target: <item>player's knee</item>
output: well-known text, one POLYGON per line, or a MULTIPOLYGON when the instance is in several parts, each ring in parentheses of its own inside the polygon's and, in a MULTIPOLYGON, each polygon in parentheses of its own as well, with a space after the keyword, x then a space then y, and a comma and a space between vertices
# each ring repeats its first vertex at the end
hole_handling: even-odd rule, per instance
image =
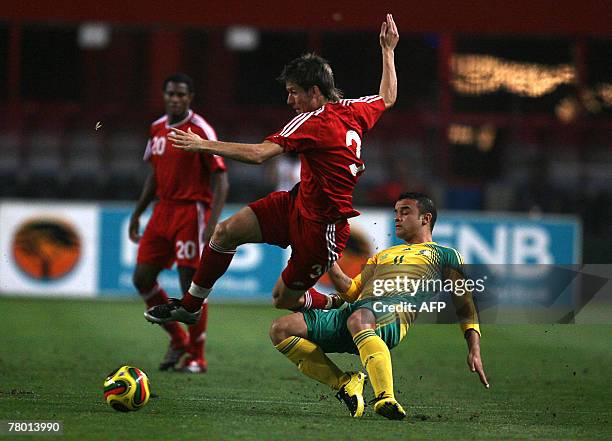
POLYGON ((366 329, 370 329, 375 326, 375 319, 372 313, 365 309, 359 309, 352 313, 347 320, 347 328, 352 335, 362 330, 366 329))
POLYGON ((359 324, 360 318, 358 314, 352 313, 347 320, 347 327, 349 331, 350 331, 352 335, 357 328, 359 324))
POLYGON ((211 240, 216 243, 219 244, 226 238, 227 234, 227 227, 225 224, 225 220, 224 222, 220 222, 216 225, 212 235, 211 240))
POLYGON ((276 319, 272 322, 270 329, 269 334, 271 341, 274 345, 277 345, 284 340, 289 336, 289 329, 287 324, 283 317, 276 319))
POLYGON ((233 230, 228 220, 216 224, 211 240, 216 244, 221 247, 228 249, 234 249, 237 245, 234 240, 233 235, 233 230))
POLYGON ((142 294, 147 293, 152 289, 155 284, 155 280, 148 276, 148 275, 141 271, 136 270, 133 274, 132 279, 133 284, 137 291, 142 294))

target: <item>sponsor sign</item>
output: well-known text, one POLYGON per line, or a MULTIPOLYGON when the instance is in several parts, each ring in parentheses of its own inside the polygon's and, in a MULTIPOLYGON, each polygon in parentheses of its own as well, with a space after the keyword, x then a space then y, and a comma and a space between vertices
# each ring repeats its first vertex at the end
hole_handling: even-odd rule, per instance
POLYGON ((524 215, 488 213, 462 213, 441 211, 438 216, 438 221, 435 226, 433 237, 438 243, 455 248, 462 254, 466 263, 494 265, 503 264, 574 264, 581 263, 581 240, 582 236, 581 225, 577 218, 569 216, 549 216, 533 219, 524 215))
POLYGON ((0 208, 0 292, 21 295, 33 294, 47 296, 59 295, 93 297, 98 291, 98 209, 94 205, 55 203, 1 203, 0 208))
MULTIPOLYGON (((136 262, 137 248, 128 238, 128 226, 132 204, 103 204, 27 203, 6 201, 0 204, 0 293, 15 294, 93 296, 116 296, 137 295, 131 281, 136 262)), ((467 264, 499 265, 488 269, 499 275, 499 268, 503 269, 521 290, 532 287, 545 266, 581 263, 581 224, 573 217, 546 216, 536 220, 513 214, 441 212, 434 231, 434 241, 460 250, 467 264)), ((227 273, 215 285, 214 298, 227 300, 254 299, 270 301, 271 292, 290 256, 290 250, 262 244, 251 244, 239 248, 227 273)), ((392 210, 360 209, 363 214, 351 220, 352 236, 344 256, 343 266, 352 275, 358 273, 369 256, 400 242, 395 236, 392 210)), ((170 295, 181 296, 176 269, 161 272, 159 281, 170 295)), ((241 208, 231 204, 223 211, 222 220, 241 208)), ((141 227, 145 228, 150 212, 141 217, 141 227)), ((320 282, 327 285, 330 281, 324 277, 320 282)))

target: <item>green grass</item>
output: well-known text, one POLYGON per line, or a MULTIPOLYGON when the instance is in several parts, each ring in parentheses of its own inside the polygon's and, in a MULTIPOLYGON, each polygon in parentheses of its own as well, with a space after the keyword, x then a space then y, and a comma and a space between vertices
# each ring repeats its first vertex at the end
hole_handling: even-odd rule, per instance
MULTIPOLYGON (((146 323, 142 316, 143 304, 136 302, 0 298, 1 341, 0 350, 0 420, 61 420, 64 424, 64 440, 154 440, 283 439, 377 440, 388 439, 551 439, 612 439, 612 325, 493 325, 483 327, 482 353, 492 387, 486 391, 465 365, 466 348, 458 327, 442 325, 415 325, 404 342, 392 352, 397 396, 411 417, 401 422, 384 420, 367 408, 365 417, 354 421, 329 390, 304 376, 271 346, 267 337, 270 320, 283 313, 265 305, 211 305, 208 345, 209 374, 198 376, 159 372, 155 369, 166 348, 166 338, 159 328, 146 323), (115 412, 102 401, 102 383, 107 373, 122 364, 133 364, 149 374, 156 397, 142 411, 126 414, 115 412)), ((357 356, 332 356, 345 369, 361 367, 357 356)), ((28 439, 3 435, 2 439, 28 439)), ((373 397, 368 385, 366 400, 373 397)))

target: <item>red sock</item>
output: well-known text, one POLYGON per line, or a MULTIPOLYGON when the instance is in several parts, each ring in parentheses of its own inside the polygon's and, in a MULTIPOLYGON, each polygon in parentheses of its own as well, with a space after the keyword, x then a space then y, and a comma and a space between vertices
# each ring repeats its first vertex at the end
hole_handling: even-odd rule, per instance
POLYGON ((331 296, 318 292, 316 289, 311 287, 305 292, 304 297, 304 304, 303 309, 330 309, 332 305, 332 301, 331 296))
MULTIPOLYGON (((185 345, 188 340, 187 334, 181 325, 176 322, 171 322, 160 325, 171 337, 171 343, 173 347, 180 347, 185 345)), ((168 303, 168 297, 165 291, 157 284, 155 284, 152 289, 145 292, 139 292, 146 304, 148 308, 159 305, 168 303)))
POLYGON ((201 287, 210 289, 219 278, 225 273, 231 262, 236 251, 237 250, 226 250, 218 246, 211 241, 205 247, 201 257, 199 265, 193 280, 194 283, 201 287))
MULTIPOLYGON (((198 268, 192 282, 202 288, 211 289, 214 284, 226 271, 232 260, 236 250, 226 250, 211 242, 206 245, 202 254, 198 268)), ((182 305, 187 311, 194 312, 200 308, 205 298, 196 296, 186 292, 181 301, 182 305)))
POLYGON ((189 353, 192 359, 205 360, 205 349, 208 309, 208 301, 202 304, 202 316, 197 324, 189 326, 189 353))

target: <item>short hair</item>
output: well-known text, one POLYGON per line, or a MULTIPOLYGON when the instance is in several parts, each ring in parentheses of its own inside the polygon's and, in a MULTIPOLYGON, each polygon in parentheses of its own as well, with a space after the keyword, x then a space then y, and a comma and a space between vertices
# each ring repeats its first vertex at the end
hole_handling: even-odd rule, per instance
POLYGON ((172 82, 177 83, 182 83, 186 84, 188 89, 189 93, 194 93, 194 84, 193 79, 189 76, 183 73, 174 73, 166 78, 164 81, 162 90, 165 92, 168 83, 172 82))
POLYGON ((329 101, 336 102, 342 98, 342 92, 335 87, 334 75, 328 61, 314 53, 307 53, 289 62, 283 69, 277 80, 284 84, 289 81, 294 83, 306 91, 310 90, 314 85, 318 86, 322 93, 329 101))
POLYGON ((409 199, 417 201, 417 206, 419 210, 419 214, 422 215, 427 213, 431 213, 432 217, 430 224, 430 229, 432 232, 437 218, 437 210, 434 203, 431 198, 423 193, 417 192, 405 192, 400 194, 397 200, 398 201, 405 199, 409 199))

